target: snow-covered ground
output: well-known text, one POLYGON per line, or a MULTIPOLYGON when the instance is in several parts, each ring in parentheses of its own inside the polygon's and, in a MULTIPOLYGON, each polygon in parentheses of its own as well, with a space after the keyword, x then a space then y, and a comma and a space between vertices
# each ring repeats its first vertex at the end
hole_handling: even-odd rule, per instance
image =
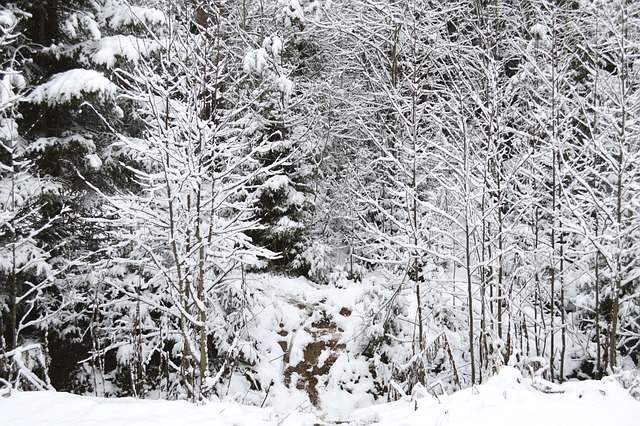
MULTIPOLYGON (((369 369, 371 361, 361 355, 367 332, 378 325, 368 322, 371 308, 376 306, 375 294, 395 291, 384 287, 389 280, 380 276, 372 276, 360 283, 338 281, 330 285, 317 285, 303 278, 290 278, 267 275, 248 276, 247 285, 253 301, 247 312, 248 323, 245 340, 255 342, 242 347, 244 356, 253 363, 251 368, 236 371, 216 388, 220 398, 203 405, 196 405, 183 401, 156 400, 154 395, 148 395, 148 399, 90 397, 58 392, 12 392, 11 396, 0 399, 0 426, 24 426, 67 425, 81 426, 164 425, 243 425, 306 426, 337 424, 363 425, 558 426, 640 426, 640 404, 614 377, 598 381, 569 382, 559 385, 522 376, 514 367, 503 367, 500 373, 483 384, 448 395, 433 396, 423 388, 414 389, 413 395, 388 404, 373 398, 374 379, 369 369)), ((412 336, 397 336, 410 342, 412 336)), ((427 333, 427 344, 432 340, 431 333, 427 333)), ((640 389, 634 389, 635 395, 640 397, 640 389)), ((447 388, 436 388, 440 393, 447 388)))
MULTIPOLYGON (((481 385, 437 398, 417 395, 413 398, 354 410, 344 424, 359 425, 399 425, 522 426, 600 426, 604 425, 633 426, 640 424, 640 404, 615 380, 572 382, 552 387, 553 393, 544 393, 528 379, 524 379, 515 369, 504 367, 500 374, 481 385)), ((274 407, 262 408, 242 405, 231 401, 213 402, 199 406, 182 401, 165 401, 86 397, 56 392, 15 392, 9 397, 0 399, 0 424, 7 426, 26 426, 65 425, 84 426, 183 425, 196 426, 235 425, 287 425, 312 426, 332 423, 324 421, 322 413, 309 411, 280 411, 276 408, 279 404, 275 401, 274 407)), ((325 408, 331 411, 331 404, 325 402, 325 408)))

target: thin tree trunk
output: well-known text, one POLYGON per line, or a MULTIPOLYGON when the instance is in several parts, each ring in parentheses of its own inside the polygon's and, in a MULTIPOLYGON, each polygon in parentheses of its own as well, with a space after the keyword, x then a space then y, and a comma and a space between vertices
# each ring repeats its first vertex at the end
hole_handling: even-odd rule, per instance
POLYGON ((560 365, 559 379, 562 383, 564 379, 564 368, 566 349, 566 312, 564 284, 563 274, 564 276, 564 237, 561 235, 560 245, 561 243, 560 252, 560 283, 561 328, 561 342, 560 365))

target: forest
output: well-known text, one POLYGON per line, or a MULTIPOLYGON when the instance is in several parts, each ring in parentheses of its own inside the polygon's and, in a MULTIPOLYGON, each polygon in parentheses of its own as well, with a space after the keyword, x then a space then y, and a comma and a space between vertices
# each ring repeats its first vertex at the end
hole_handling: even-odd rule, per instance
MULTIPOLYGON (((361 295, 347 306, 312 313, 315 331, 348 321, 353 327, 351 338, 333 344, 363 366, 334 386, 358 389, 374 398, 392 399, 433 382, 448 392, 483 383, 504 365, 558 384, 571 379, 596 379, 640 366, 640 1, 620 0, 14 0, 0 5, 0 379, 10 387, 28 390, 56 389, 81 394, 202 401, 229 390, 231 381, 253 392, 256 406, 264 403, 275 380, 260 367, 277 355, 288 361, 293 341, 279 345, 254 330, 271 330, 289 336, 287 306, 311 311, 327 301, 319 296, 313 306, 290 286, 311 285, 320 292, 351 291, 361 295)), ((336 356, 325 353, 314 372, 330 381, 336 356)), ((291 368, 277 378, 287 385, 299 371, 291 368)))

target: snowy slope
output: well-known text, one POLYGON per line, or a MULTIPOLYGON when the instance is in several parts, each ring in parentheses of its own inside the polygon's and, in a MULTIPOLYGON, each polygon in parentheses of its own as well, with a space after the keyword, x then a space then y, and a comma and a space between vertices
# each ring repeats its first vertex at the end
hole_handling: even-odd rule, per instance
MULTIPOLYGON (((544 393, 534 387, 514 369, 504 368, 501 373, 484 384, 437 399, 429 396, 376 405, 353 411, 345 424, 358 425, 412 425, 509 426, 600 426, 604 425, 633 426, 640 424, 640 402, 635 400, 614 380, 575 382, 555 386, 552 393, 544 393)), ((1 424, 5 426, 42 426, 65 425, 92 426, 151 425, 155 426, 170 425, 210 426, 221 425, 297 425, 334 424, 323 420, 323 414, 297 411, 281 412, 274 408, 261 408, 241 405, 235 402, 212 402, 201 407, 182 402, 85 397, 53 392, 14 392, 10 397, 0 399, 1 424)))

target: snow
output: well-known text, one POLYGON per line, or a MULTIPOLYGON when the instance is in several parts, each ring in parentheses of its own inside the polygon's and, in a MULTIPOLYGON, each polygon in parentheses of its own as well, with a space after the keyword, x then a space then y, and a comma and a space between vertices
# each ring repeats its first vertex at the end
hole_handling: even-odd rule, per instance
POLYGON ((68 424, 87 426, 153 425, 157 426, 187 424, 191 426, 206 425, 305 425, 324 424, 331 419, 331 412, 343 411, 342 424, 389 426, 393 425, 508 426, 566 426, 570 425, 591 426, 611 425, 622 426, 636 426, 640 415, 640 406, 617 381, 610 379, 599 381, 571 382, 555 386, 554 393, 544 393, 536 388, 536 383, 521 376, 519 372, 511 368, 503 368, 500 373, 485 383, 450 395, 435 396, 419 394, 394 402, 372 405, 366 394, 359 393, 360 402, 369 406, 358 408, 344 406, 344 399, 337 397, 331 400, 324 413, 289 409, 281 410, 290 401, 282 400, 280 406, 263 407, 247 406, 231 399, 212 401, 203 405, 195 405, 182 401, 138 400, 131 398, 106 398, 86 397, 51 391, 31 392, 13 391, 11 395, 0 399, 3 426, 42 426, 68 424))
POLYGON ((116 1, 107 1, 99 13, 100 20, 108 24, 111 29, 116 29, 141 23, 156 25, 160 25, 166 22, 165 14, 161 10, 137 6, 122 4, 116 1))
POLYGON ((8 119, 2 118, 4 119, 0 119, 0 140, 7 141, 12 141, 17 140, 19 136, 18 131, 18 127, 16 121, 12 119, 8 119))
MULTIPOLYGON (((296 21, 304 21, 304 13, 303 9, 298 0, 281 0, 277 3, 283 8, 283 12, 288 16, 286 17, 296 21)), ((290 25, 291 20, 288 24, 290 25)))
POLYGON ((279 89, 284 95, 288 97, 292 95, 293 89, 293 82, 285 76, 284 75, 280 75, 276 80, 276 84, 277 84, 279 89))
POLYGON ((58 137, 40 138, 33 142, 28 148, 28 152, 43 152, 49 148, 55 146, 62 146, 67 147, 73 144, 81 146, 89 152, 94 152, 96 148, 95 143, 90 139, 80 134, 74 134, 64 137, 58 137))
POLYGON ((278 191, 279 189, 288 187, 291 183, 290 179, 285 175, 274 175, 269 178, 263 185, 264 187, 268 188, 273 191, 278 191))
POLYGON ((52 105, 69 102, 73 99, 78 99, 82 98, 84 94, 92 93, 103 99, 109 98, 115 95, 117 88, 111 81, 100 72, 92 70, 82 69, 74 69, 53 75, 50 80, 36 87, 28 98, 35 103, 45 103, 52 105))
POLYGON ((22 89, 26 87, 26 81, 24 77, 10 68, 8 68, 3 71, 4 74, 0 80, 0 108, 5 109, 11 102, 15 102, 20 97, 15 94, 14 89, 22 89))
MULTIPOLYGON (((336 424, 389 426, 393 425, 546 426, 600 426, 604 424, 635 426, 640 416, 640 404, 619 382, 633 383, 633 378, 618 376, 601 380, 553 384, 538 378, 525 377, 513 367, 502 367, 500 373, 481 384, 446 396, 436 381, 427 387, 415 386, 412 394, 394 402, 376 401, 371 392, 374 385, 370 361, 361 355, 360 337, 370 303, 363 303, 384 280, 383 276, 365 276, 362 282, 349 281, 349 285, 319 285, 302 278, 281 277, 268 274, 251 274, 246 277, 247 288, 252 292, 255 302, 249 309, 246 338, 255 342, 256 352, 244 354, 255 363, 251 369, 236 372, 218 386, 218 396, 203 404, 197 405, 183 401, 141 400, 130 398, 102 398, 49 391, 31 392, 13 391, 11 395, 0 399, 3 426, 42 426, 68 424, 83 426, 161 425, 297 425, 336 424), (327 342, 317 359, 317 368, 326 368, 326 374, 316 375, 318 404, 314 407, 303 387, 308 384, 303 371, 311 371, 304 348, 312 341, 327 342), (291 373, 289 387, 284 382, 285 371, 300 364, 291 373), (262 391, 249 390, 249 383, 257 384, 262 391)), ((127 357, 129 348, 123 346, 119 356, 127 357)))
POLYGON ((276 35, 275 34, 272 38, 272 47, 271 47, 274 57, 280 57, 283 47, 283 43, 281 39, 281 38, 276 35))
POLYGON ((543 24, 539 23, 534 25, 530 28, 530 32, 534 39, 537 40, 540 45, 544 47, 550 47, 551 43, 549 36, 549 28, 543 24))
POLYGON ((93 40, 99 40, 102 36, 98 23, 90 16, 84 15, 82 19, 85 27, 89 32, 90 33, 93 40))
POLYGON ((63 31, 69 36, 71 37, 75 37, 77 36, 77 32, 78 24, 77 14, 74 13, 69 16, 65 21, 62 26, 63 31))
POLYGON ((262 74, 264 70, 268 69, 269 56, 265 48, 265 47, 253 50, 247 53, 243 61, 243 68, 244 72, 248 74, 254 72, 258 74, 262 74))
MULTIPOLYGON (((112 399, 77 396, 65 393, 47 392, 28 393, 14 391, 11 396, 0 401, 0 410, 3 414, 2 424, 6 426, 29 425, 35 426, 71 424, 76 426, 111 425, 152 425, 156 426, 188 424, 193 426, 200 425, 275 425, 280 419, 272 410, 268 410, 244 406, 234 402, 212 403, 202 406, 192 405, 184 401, 170 401, 138 400, 131 398, 112 399)), ((296 425, 311 424, 311 417, 302 413, 290 416, 282 425, 296 425)))
POLYGON ((17 19, 13 11, 6 9, 2 9, 4 10, 0 10, 0 25, 6 34, 11 27, 16 26, 17 19))
POLYGON ((110 68, 114 67, 117 57, 121 57, 133 63, 138 63, 141 57, 144 57, 160 49, 161 46, 156 41, 142 39, 129 35, 114 35, 116 36, 104 37, 97 44, 96 51, 93 55, 92 60, 97 64, 105 65, 110 68))
POLYGON ((103 163, 102 162, 100 158, 95 154, 87 154, 86 158, 90 166, 94 169, 99 169, 101 168, 103 163))

